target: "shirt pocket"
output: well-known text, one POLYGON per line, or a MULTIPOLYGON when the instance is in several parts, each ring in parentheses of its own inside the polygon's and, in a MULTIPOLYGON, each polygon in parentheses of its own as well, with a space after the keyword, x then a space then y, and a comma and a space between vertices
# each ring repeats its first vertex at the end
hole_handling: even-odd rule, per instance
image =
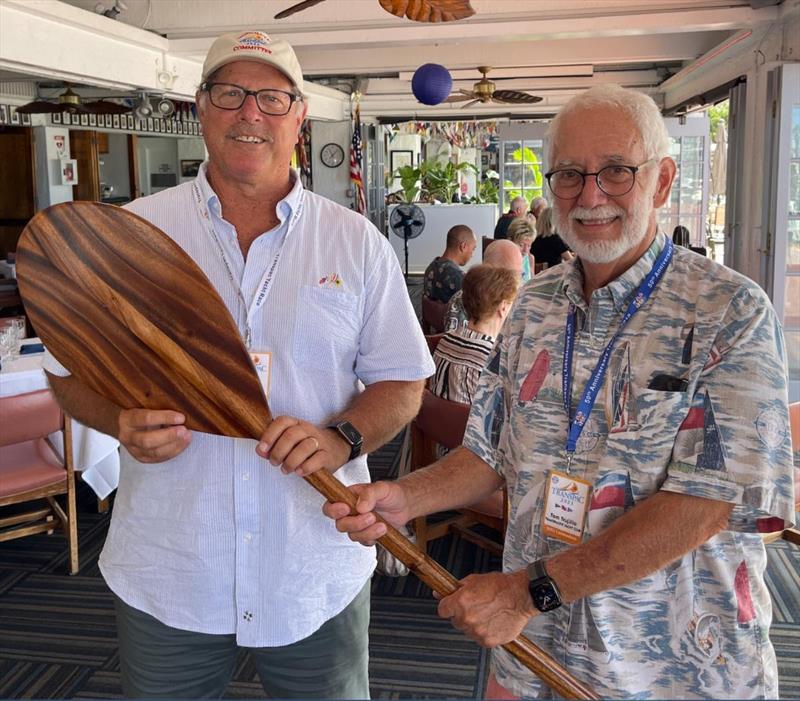
POLYGON ((302 286, 299 292, 297 313, 294 326, 293 351, 295 362, 300 366, 307 368, 352 370, 358 350, 361 322, 359 307, 359 299, 356 295, 336 289, 308 286, 302 286))
POLYGON ((690 392, 652 390, 633 387, 633 405, 635 409, 630 415, 626 430, 608 433, 605 459, 611 464, 627 466, 633 483, 634 495, 638 499, 651 494, 659 489, 666 476, 678 431, 691 406, 691 396, 690 392))

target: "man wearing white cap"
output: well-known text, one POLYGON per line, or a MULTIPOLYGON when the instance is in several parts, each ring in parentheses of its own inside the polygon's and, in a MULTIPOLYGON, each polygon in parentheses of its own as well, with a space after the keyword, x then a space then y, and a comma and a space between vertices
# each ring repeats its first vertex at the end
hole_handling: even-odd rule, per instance
POLYGON ((202 267, 228 307, 253 358, 275 419, 257 443, 188 431, 183 416, 173 411, 121 410, 96 397, 49 358, 47 367, 56 393, 73 416, 119 438, 123 446, 120 485, 100 568, 116 599, 123 691, 132 697, 221 697, 232 675, 238 648, 249 647, 266 692, 276 698, 368 698, 367 633, 369 618, 369 580, 375 565, 375 553, 353 543, 320 514, 323 499, 299 476, 326 468, 347 484, 369 480, 365 455, 383 444, 417 413, 424 380, 434 369, 390 245, 364 217, 303 189, 289 162, 307 109, 301 68, 290 45, 256 30, 224 35, 214 42, 205 61, 197 103, 209 157, 194 181, 131 203, 128 208, 164 230, 202 267))

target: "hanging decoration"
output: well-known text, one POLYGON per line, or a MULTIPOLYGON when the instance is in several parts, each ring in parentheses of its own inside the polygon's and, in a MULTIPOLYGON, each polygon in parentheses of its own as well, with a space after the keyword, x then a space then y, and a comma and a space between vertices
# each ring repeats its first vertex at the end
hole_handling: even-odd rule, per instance
POLYGON ((411 82, 413 94, 420 103, 431 106, 440 104, 449 97, 452 87, 452 77, 444 66, 432 63, 428 63, 419 67, 414 74, 411 82))
POLYGON ((435 122, 408 122, 384 126, 388 132, 390 144, 397 134, 414 134, 422 136, 426 140, 437 138, 444 140, 456 147, 465 148, 471 147, 484 149, 489 145, 491 137, 497 133, 497 121, 456 121, 452 122, 442 121, 435 122))
POLYGON ((355 210, 362 214, 366 215, 367 206, 362 171, 362 147, 360 117, 360 93, 356 92, 351 97, 354 104, 353 115, 353 130, 350 153, 350 178, 355 190, 355 210))

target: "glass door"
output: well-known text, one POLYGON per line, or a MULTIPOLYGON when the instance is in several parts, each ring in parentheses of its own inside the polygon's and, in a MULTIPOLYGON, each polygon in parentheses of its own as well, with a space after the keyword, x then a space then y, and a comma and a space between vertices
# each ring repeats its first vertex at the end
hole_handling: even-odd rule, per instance
POLYGON ((777 313, 783 324, 787 353, 789 376, 789 397, 791 402, 800 401, 800 64, 788 64, 774 70, 774 120, 772 124, 770 186, 766 191, 765 209, 768 217, 768 232, 774 235, 774 253, 772 275, 771 296, 777 313))

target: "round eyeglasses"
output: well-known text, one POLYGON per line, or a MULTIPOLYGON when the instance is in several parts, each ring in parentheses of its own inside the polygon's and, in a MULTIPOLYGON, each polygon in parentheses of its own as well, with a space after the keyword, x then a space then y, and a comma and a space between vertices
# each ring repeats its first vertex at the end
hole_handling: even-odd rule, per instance
POLYGON ((265 89, 253 91, 234 84, 220 83, 204 83, 200 88, 208 93, 210 101, 215 107, 226 110, 237 110, 241 108, 248 96, 253 95, 259 110, 266 115, 281 116, 287 114, 295 101, 302 102, 303 96, 277 89, 265 89))
POLYGON ((655 159, 649 159, 637 166, 621 165, 613 165, 607 166, 594 173, 586 173, 570 168, 551 171, 544 174, 550 189, 555 196, 562 199, 571 199, 577 197, 583 190, 587 177, 591 176, 595 177, 597 187, 605 194, 614 197, 618 197, 628 193, 633 189, 637 171, 655 159))

